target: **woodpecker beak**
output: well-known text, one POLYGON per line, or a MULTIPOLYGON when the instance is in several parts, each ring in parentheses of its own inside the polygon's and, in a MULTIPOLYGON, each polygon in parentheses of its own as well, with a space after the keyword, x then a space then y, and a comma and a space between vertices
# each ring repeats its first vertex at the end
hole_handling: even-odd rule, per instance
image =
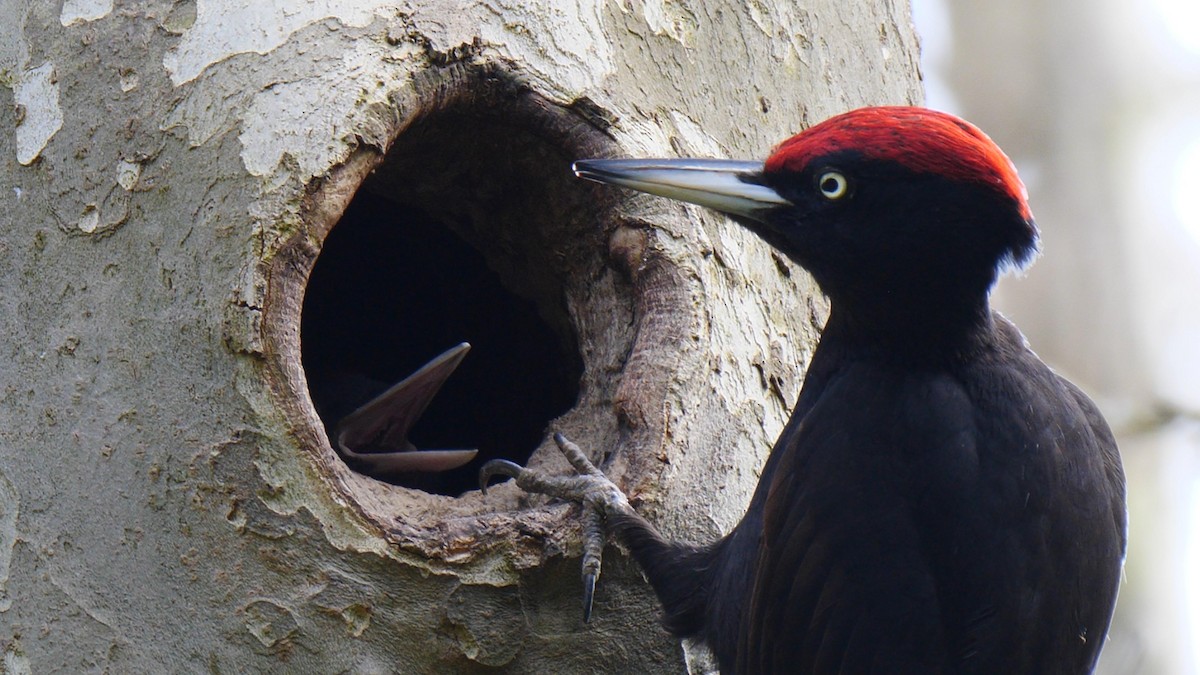
POLYGON ((762 182, 763 163, 758 162, 705 159, 589 159, 576 161, 571 168, 578 177, 599 182, 617 185, 668 198, 696 204, 726 213, 762 222, 764 213, 772 209, 792 204, 762 182))

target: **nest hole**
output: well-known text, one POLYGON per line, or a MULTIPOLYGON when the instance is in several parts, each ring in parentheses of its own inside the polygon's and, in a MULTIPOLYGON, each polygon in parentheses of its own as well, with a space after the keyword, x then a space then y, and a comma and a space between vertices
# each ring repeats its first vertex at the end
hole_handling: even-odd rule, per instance
POLYGON ((466 341, 473 347, 428 407, 408 437, 418 449, 478 449, 477 458, 460 468, 436 473, 410 473, 375 477, 393 484, 454 497, 477 487, 477 469, 489 459, 504 458, 524 465, 542 441, 549 422, 571 409, 578 397, 583 364, 558 283, 543 263, 544 233, 512 231, 531 223, 504 217, 523 207, 487 182, 521 180, 502 166, 497 174, 491 161, 463 161, 468 148, 447 154, 441 132, 461 137, 462 120, 448 120, 409 132, 413 138, 401 139, 377 172, 363 184, 322 245, 305 290, 301 323, 302 360, 312 400, 330 439, 339 420, 454 345, 466 341), (430 172, 430 163, 445 165, 445 157, 456 157, 456 166, 430 172), (484 171, 490 178, 468 174, 484 171))

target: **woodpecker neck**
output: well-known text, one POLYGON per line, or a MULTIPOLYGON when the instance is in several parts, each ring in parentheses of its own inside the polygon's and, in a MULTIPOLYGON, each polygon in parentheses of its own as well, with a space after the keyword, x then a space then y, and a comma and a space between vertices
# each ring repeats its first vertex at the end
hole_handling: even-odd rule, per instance
POLYGON ((970 294, 963 293, 931 298, 927 295, 915 296, 896 291, 867 298, 831 298, 831 312, 824 331, 822 341, 832 340, 855 352, 875 355, 884 360, 934 364, 958 361, 978 348, 984 335, 991 330, 992 320, 986 293, 970 294))

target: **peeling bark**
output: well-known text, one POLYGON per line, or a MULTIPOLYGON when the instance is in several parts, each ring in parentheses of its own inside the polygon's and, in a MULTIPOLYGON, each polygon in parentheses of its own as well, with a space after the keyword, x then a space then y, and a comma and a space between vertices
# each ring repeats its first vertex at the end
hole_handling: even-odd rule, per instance
MULTIPOLYGON (((736 523, 799 388, 825 308, 806 275, 727 222, 698 210, 574 181, 569 161, 594 155, 756 157, 804 125, 859 104, 911 103, 919 98, 916 46, 904 1, 861 8, 837 4, 467 2, 239 3, 200 1, 123 5, 100 1, 0 7, 0 271, 3 366, 0 370, 0 636, 8 663, 43 671, 254 670, 444 672, 679 672, 688 667, 681 647, 658 626, 658 606, 635 566, 617 550, 609 550, 591 625, 580 624, 577 511, 523 495, 510 485, 453 497, 381 483, 349 471, 330 447, 310 391, 301 322, 309 274, 352 201, 365 196, 424 213, 476 250, 506 290, 533 305, 553 336, 578 352, 578 400, 546 425, 579 441, 666 534, 707 541, 736 523)), ((567 468, 548 443, 515 451, 551 471, 567 468)))

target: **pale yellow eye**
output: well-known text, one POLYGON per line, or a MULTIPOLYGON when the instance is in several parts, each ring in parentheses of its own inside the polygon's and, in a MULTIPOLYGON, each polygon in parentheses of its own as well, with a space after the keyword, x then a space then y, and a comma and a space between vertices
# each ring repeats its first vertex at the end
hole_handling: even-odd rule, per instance
POLYGON ((834 171, 826 171, 820 175, 817 181, 817 186, 822 195, 829 200, 837 200, 846 196, 849 190, 849 183, 847 178, 842 173, 834 171))

